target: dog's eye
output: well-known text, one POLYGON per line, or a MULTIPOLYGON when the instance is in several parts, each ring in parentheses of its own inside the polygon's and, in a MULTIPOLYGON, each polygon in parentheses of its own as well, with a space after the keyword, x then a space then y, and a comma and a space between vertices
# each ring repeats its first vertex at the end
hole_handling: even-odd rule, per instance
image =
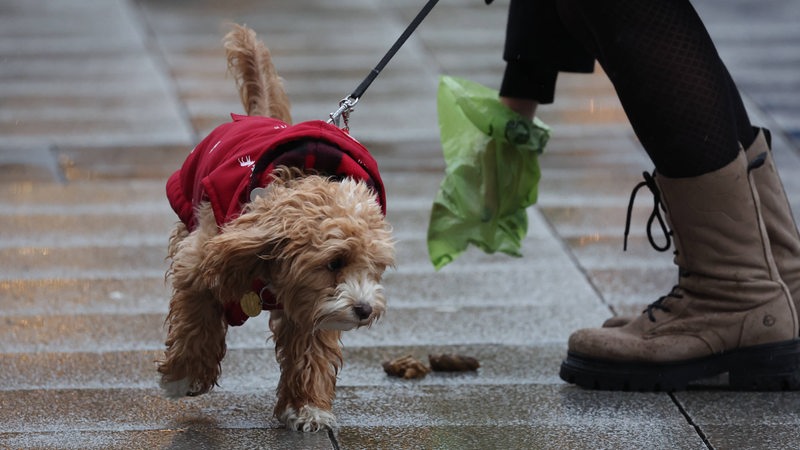
POLYGON ((341 258, 336 258, 328 263, 326 267, 329 271, 334 272, 338 271, 343 268, 345 264, 343 259, 341 258))

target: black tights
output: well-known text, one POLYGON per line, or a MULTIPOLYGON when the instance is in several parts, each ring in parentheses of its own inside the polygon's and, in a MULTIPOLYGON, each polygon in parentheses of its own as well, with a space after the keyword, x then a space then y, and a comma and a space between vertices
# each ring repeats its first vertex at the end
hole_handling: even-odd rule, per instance
POLYGON ((745 148, 753 142, 754 135, 739 93, 701 20, 688 0, 558 0, 558 12, 567 29, 594 55, 614 85, 621 103, 634 130, 658 171, 668 177, 686 177, 704 174, 727 165, 737 156, 740 142, 745 148))

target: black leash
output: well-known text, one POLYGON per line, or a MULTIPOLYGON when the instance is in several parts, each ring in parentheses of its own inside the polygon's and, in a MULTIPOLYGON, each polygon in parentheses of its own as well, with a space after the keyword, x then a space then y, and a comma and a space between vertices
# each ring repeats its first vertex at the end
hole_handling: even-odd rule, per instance
POLYGON ((429 0, 426 4, 404 31, 394 44, 370 73, 349 96, 341 100, 339 104, 339 108, 334 112, 329 114, 329 118, 328 123, 334 124, 338 127, 340 118, 344 119, 344 129, 348 130, 348 118, 349 114, 360 98, 388 63, 428 14, 439 0, 429 0))

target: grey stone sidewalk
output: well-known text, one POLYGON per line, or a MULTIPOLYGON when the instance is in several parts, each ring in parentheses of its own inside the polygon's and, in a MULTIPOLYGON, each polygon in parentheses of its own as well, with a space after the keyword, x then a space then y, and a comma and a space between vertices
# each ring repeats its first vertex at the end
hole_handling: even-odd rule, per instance
MULTIPOLYGON (((306 435, 285 431, 271 415, 278 373, 263 316, 230 330, 221 386, 206 396, 174 402, 160 397, 153 363, 162 349, 169 288, 164 282, 166 242, 174 217, 164 197, 164 182, 200 137, 241 109, 220 45, 226 21, 243 22, 256 29, 270 47, 293 102, 294 121, 324 119, 380 59, 422 4, 423 0, 251 1, 0 0, 0 419, 0 448, 281 448, 346 449, 445 448, 449 449, 608 448, 797 448, 800 441, 800 393, 737 393, 706 387, 673 394, 589 392, 562 383, 556 374, 571 330, 598 325, 611 314, 635 312, 669 290, 676 274, 669 255, 651 251, 643 229, 651 204, 637 203, 628 252, 621 252, 627 195, 650 165, 603 74, 563 76, 555 104, 541 109, 541 116, 553 129, 553 138, 543 157, 539 204, 528 212, 531 224, 522 259, 471 252, 437 274, 427 259, 425 236, 429 210, 444 168, 438 141, 435 97, 439 74, 447 73, 497 87, 503 68, 501 57, 507 2, 442 0, 367 92, 352 117, 352 133, 375 153, 387 186, 389 215, 398 239, 398 268, 385 278, 391 311, 376 327, 345 334, 345 366, 340 375, 334 409, 342 427, 335 433, 306 435), (387 378, 380 362, 409 353, 421 358, 444 350, 477 356, 483 366, 476 374, 431 375, 417 382, 387 378)), ((745 97, 754 122, 774 129, 776 157, 795 211, 800 211, 800 4, 794 0, 700 0, 695 3, 745 97)))

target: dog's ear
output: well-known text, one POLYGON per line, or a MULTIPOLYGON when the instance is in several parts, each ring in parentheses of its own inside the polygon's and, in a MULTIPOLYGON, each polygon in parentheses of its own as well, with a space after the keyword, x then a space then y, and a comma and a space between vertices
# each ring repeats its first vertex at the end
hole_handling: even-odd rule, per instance
POLYGON ((274 216, 249 212, 233 220, 218 234, 210 239, 204 244, 201 271, 207 285, 213 288, 223 300, 238 298, 248 290, 255 279, 260 278, 267 282, 270 262, 278 252, 284 238, 282 234, 276 231, 281 224, 272 224, 269 220, 276 220, 274 216))

